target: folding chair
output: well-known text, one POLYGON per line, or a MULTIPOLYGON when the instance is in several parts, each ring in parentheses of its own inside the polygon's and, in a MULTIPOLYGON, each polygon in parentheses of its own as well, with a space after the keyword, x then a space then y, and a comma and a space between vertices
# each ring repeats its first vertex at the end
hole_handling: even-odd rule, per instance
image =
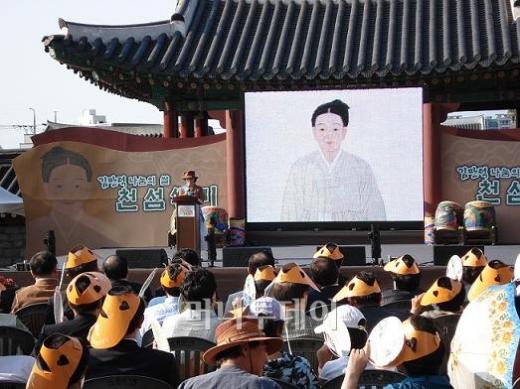
POLYGON ((165 382, 154 378, 135 375, 117 375, 113 376, 108 376, 95 378, 84 381, 83 389, 103 389, 107 388, 116 389, 132 389, 136 388, 157 389, 173 389, 172 386, 165 382))
POLYGON ((34 339, 32 335, 26 331, 13 327, 8 327, 0 326, 0 356, 19 355, 30 355, 33 350, 34 346, 34 339))

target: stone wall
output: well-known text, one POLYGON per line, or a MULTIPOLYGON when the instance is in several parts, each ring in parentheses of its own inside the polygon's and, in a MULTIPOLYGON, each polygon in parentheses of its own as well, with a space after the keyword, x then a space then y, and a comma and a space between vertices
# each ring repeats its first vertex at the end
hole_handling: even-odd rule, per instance
POLYGON ((13 217, 8 215, 0 218, 0 268, 9 266, 14 263, 23 261, 25 254, 26 241, 25 222, 25 218, 19 216, 13 217))

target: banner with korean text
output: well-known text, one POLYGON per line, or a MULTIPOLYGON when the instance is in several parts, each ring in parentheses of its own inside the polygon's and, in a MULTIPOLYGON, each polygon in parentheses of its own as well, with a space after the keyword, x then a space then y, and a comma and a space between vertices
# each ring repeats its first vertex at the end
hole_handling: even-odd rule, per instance
POLYGON ((143 247, 166 246, 171 217, 174 207, 173 198, 183 182, 181 178, 184 171, 194 170, 199 178, 197 184, 203 188, 205 205, 227 208, 226 185, 226 155, 225 136, 215 136, 215 141, 203 143, 194 147, 176 147, 162 150, 146 151, 131 151, 117 150, 88 143, 65 141, 42 144, 20 155, 14 162, 14 166, 24 201, 27 237, 27 257, 45 248, 43 241, 49 229, 55 231, 57 252, 60 256, 77 244, 85 244, 91 248, 112 247, 143 247))
POLYGON ((464 130, 452 128, 444 128, 441 139, 442 199, 455 201, 463 206, 467 202, 474 200, 480 200, 487 201, 494 205, 496 213, 499 243, 520 243, 520 236, 518 232, 518 221, 520 217, 520 134, 515 132, 519 130, 490 131, 464 130))

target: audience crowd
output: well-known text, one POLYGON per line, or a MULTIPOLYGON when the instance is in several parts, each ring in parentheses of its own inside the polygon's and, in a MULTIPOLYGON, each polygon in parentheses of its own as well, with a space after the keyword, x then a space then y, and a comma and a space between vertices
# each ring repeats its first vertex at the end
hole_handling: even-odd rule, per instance
MULTIPOLYGON (((58 260, 50 252, 38 252, 28 262, 35 283, 17 290, 10 315, 34 304, 47 304, 46 323, 36 335, 33 355, 0 356, 0 381, 26 382, 26 388, 43 389, 82 388, 85 381, 111 376, 137 375, 162 381, 174 388, 192 389, 233 388, 274 388, 287 387, 315 389, 322 386, 348 389, 363 386, 370 374, 379 373, 388 388, 466 388, 460 373, 464 339, 472 330, 463 316, 481 310, 479 320, 493 322, 490 312, 513 312, 514 321, 504 323, 504 347, 513 345, 512 356, 494 353, 502 376, 493 377, 497 387, 511 387, 520 374, 520 368, 515 361, 520 325, 515 275, 512 268, 497 260, 488 261, 480 249, 472 249, 466 255, 450 260, 456 270, 436 279, 431 285, 425 285, 420 268, 412 256, 404 255, 387 263, 382 274, 392 280, 393 288, 384 291, 374 272, 362 271, 346 280, 341 271, 344 258, 338 245, 329 242, 316 251, 308 270, 292 262, 277 268, 272 253, 264 251, 251 255, 244 279, 236 279, 236 290, 222 304, 217 293, 218 285, 213 273, 202 266, 198 253, 187 249, 179 250, 160 274, 160 289, 153 291, 148 282, 140 284, 128 280, 128 263, 124 257, 111 255, 98 267, 98 256, 86 246, 76 246, 69 251, 62 275, 57 269, 58 260), (186 339, 190 342, 182 351, 174 350, 172 341, 186 339), (204 344, 201 357, 190 355, 190 346, 198 349, 204 344), (495 310, 485 311, 486 303, 495 310)), ((0 326, 11 325, 28 330, 13 316, 3 314, 0 326)), ((474 387, 479 387, 477 373, 468 366, 468 386, 474 373, 474 387)), ((472 356, 479 363, 488 356, 472 356)), ((485 373, 493 374, 491 365, 485 373)))

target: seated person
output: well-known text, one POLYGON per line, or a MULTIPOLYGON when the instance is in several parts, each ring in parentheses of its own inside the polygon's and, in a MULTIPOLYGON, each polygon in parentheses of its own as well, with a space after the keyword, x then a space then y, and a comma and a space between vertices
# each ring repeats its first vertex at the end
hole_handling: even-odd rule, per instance
POLYGON ((218 367, 215 371, 188 379, 180 384, 179 389, 220 389, 224 388, 259 389, 273 389, 280 388, 278 384, 264 377, 260 377, 268 357, 282 348, 283 340, 278 337, 268 337, 259 328, 258 321, 248 318, 225 320, 216 328, 216 337, 217 345, 209 349, 204 353, 203 358, 206 363, 218 367))
POLYGON ((42 251, 37 253, 30 259, 29 263, 31 274, 35 281, 33 285, 27 286, 20 289, 16 292, 12 306, 11 313, 15 313, 19 310, 27 306, 37 304, 45 304, 53 294, 58 284, 57 265, 57 259, 53 254, 47 251, 42 251))
MULTIPOLYGON (((263 376, 280 380, 294 385, 303 389, 314 389, 318 387, 318 381, 316 375, 313 371, 309 361, 304 357, 293 355, 285 351, 278 350, 273 354, 268 356, 268 360, 263 369, 263 376)), ((281 337, 283 330, 284 322, 281 316, 282 312, 280 303, 275 299, 268 297, 262 297, 255 300, 245 309, 244 316, 246 317, 253 316, 259 320, 260 326, 268 337, 281 337)))
POLYGON ((45 339, 34 364, 33 369, 26 386, 27 389, 81 389, 83 386, 83 381, 89 358, 88 348, 82 345, 78 339, 60 334, 53 334, 45 339))
POLYGON ((441 373, 446 374, 446 369, 450 351, 451 341, 454 335, 461 314, 463 309, 466 295, 465 290, 461 282, 445 277, 439 277, 425 293, 416 297, 412 301, 411 313, 416 315, 419 314, 432 320, 438 333, 440 334, 442 342, 445 346, 445 352, 444 361, 441 369, 441 373), (425 312, 421 313, 424 308, 425 312))
POLYGON ((178 260, 179 260, 183 261, 187 263, 192 267, 200 267, 201 265, 201 259, 197 252, 195 250, 188 248, 182 248, 175 253, 173 257, 173 261, 178 260))
POLYGON ((314 332, 314 329, 318 323, 315 319, 306 314, 307 298, 310 289, 318 290, 318 288, 306 273, 295 263, 290 263, 283 266, 279 271, 277 276, 267 292, 268 296, 277 300, 282 304, 283 317, 285 321, 283 334, 284 340, 305 337, 318 337, 314 332))
POLYGON ((465 285, 466 291, 471 286, 480 274, 488 262, 487 258, 482 251, 478 248, 472 248, 462 257, 463 269, 463 277, 462 279, 465 285))
POLYGON ((170 353, 151 349, 141 348, 137 345, 136 338, 144 318, 145 302, 128 287, 117 287, 111 289, 106 297, 99 315, 90 332, 88 339, 91 345, 89 366, 86 379, 115 375, 140 375, 155 378, 166 382, 174 387, 178 385, 179 375, 176 369, 174 356, 170 353))
MULTIPOLYGON (((128 263, 126 258, 122 256, 116 255, 109 255, 103 263, 103 271, 110 280, 112 284, 112 287, 121 286, 129 286, 133 289, 136 294, 139 294, 142 284, 135 282, 131 282, 127 280, 128 272, 128 263)), ((146 302, 150 301, 152 297, 152 292, 148 287, 145 292, 144 298, 146 302)))
POLYGON ((98 261, 97 255, 91 250, 87 247, 83 245, 77 245, 70 250, 68 254, 67 259, 65 266, 65 270, 67 275, 71 279, 82 273, 87 272, 100 272, 97 261, 98 261))
POLYGON ((320 257, 312 260, 310 267, 310 277, 319 288, 319 291, 311 290, 309 293, 307 304, 307 310, 318 308, 317 307, 319 301, 320 305, 330 306, 333 296, 339 291, 340 287, 338 284, 339 271, 334 260, 320 257))
POLYGON ((257 299, 264 296, 265 290, 272 282, 276 277, 276 271, 274 267, 270 265, 266 265, 257 269, 254 275, 254 279, 256 292, 256 297, 257 299))
POLYGON ((44 339, 53 334, 58 333, 75 337, 87 344, 87 336, 90 329, 96 321, 104 299, 106 295, 111 288, 110 280, 104 274, 97 272, 86 272, 75 277, 69 284, 66 289, 66 294, 68 305, 71 309, 74 315, 73 320, 66 320, 58 324, 48 325, 44 325, 35 349, 38 351, 44 339))
POLYGON ((467 293, 468 299, 470 302, 474 300, 489 287, 495 285, 503 285, 513 281, 514 272, 513 268, 498 260, 491 260, 485 267, 472 285, 467 293))
POLYGON ((332 260, 338 269, 338 284, 343 285, 347 281, 341 273, 341 268, 344 258, 344 256, 340 249, 338 243, 328 242, 314 253, 313 258, 315 259, 322 258, 332 260))
POLYGON ((215 312, 214 307, 216 303, 216 292, 217 286, 213 273, 206 269, 202 268, 197 268, 186 274, 185 279, 180 288, 180 295, 185 305, 185 309, 181 313, 165 318, 162 325, 163 334, 167 337, 173 337, 188 336, 206 339, 213 342, 214 341, 215 329, 219 323, 219 319, 215 312))
POLYGON ((338 307, 329 312, 322 324, 315 328, 315 332, 324 334, 325 341, 323 345, 317 352, 319 367, 319 375, 320 381, 326 382, 345 374, 345 370, 348 362, 348 357, 342 348, 345 344, 344 339, 350 339, 350 349, 359 349, 364 348, 368 337, 365 327, 367 321, 360 310, 352 306, 344 304, 338 307), (344 329, 347 333, 343 332, 344 329))
MULTIPOLYGON (((251 255, 248 261, 248 274, 254 276, 257 269, 263 266, 269 265, 273 267, 275 266, 275 260, 270 251, 265 251, 265 250, 251 255)), ((243 289, 229 295, 225 307, 225 312, 229 312, 233 309, 237 307, 242 306, 242 299, 243 289)))
MULTIPOLYGON (((433 389, 452 388, 447 376, 439 375, 444 353, 444 347, 437 332, 431 320, 420 316, 412 316, 403 323, 405 339, 398 357, 385 368, 397 366, 397 370, 407 376, 402 382, 385 385, 386 389, 433 389)), ((351 352, 342 389, 353 389, 358 387, 359 378, 368 362, 367 349, 358 349, 351 352)))
POLYGON ((390 311, 380 306, 382 296, 380 286, 372 272, 365 272, 363 271, 359 273, 349 282, 334 296, 333 301, 339 305, 346 304, 352 305, 360 310, 366 318, 367 322, 366 329, 369 334, 372 329, 378 322, 384 318, 392 315, 390 311))
MULTIPOLYGON (((78 275, 87 272, 100 272, 97 263, 98 257, 94 252, 84 245, 77 245, 70 250, 67 256, 67 260, 65 264, 65 273, 69 279, 72 279, 78 275)), ((49 306, 47 313, 46 324, 55 324, 54 311, 54 304, 52 296, 48 302, 49 306)), ((71 321, 74 317, 74 315, 68 304, 66 298, 63 298, 64 308, 64 316, 71 321)))
POLYGON ((389 262, 384 266, 384 270, 390 274, 393 280, 394 286, 393 290, 385 290, 382 294, 382 301, 381 305, 385 307, 402 320, 408 318, 408 312, 409 304, 412 298, 421 292, 419 289, 421 278, 421 273, 419 268, 416 263, 415 259, 407 254, 389 262))
POLYGON ((147 307, 144 313, 144 321, 140 330, 140 337, 142 337, 151 327, 152 320, 156 320, 161 326, 165 318, 175 315, 179 313, 179 303, 180 287, 186 278, 187 269, 179 264, 167 265, 161 276, 160 281, 161 286, 165 293, 166 297, 163 303, 157 304, 151 307, 147 307))

